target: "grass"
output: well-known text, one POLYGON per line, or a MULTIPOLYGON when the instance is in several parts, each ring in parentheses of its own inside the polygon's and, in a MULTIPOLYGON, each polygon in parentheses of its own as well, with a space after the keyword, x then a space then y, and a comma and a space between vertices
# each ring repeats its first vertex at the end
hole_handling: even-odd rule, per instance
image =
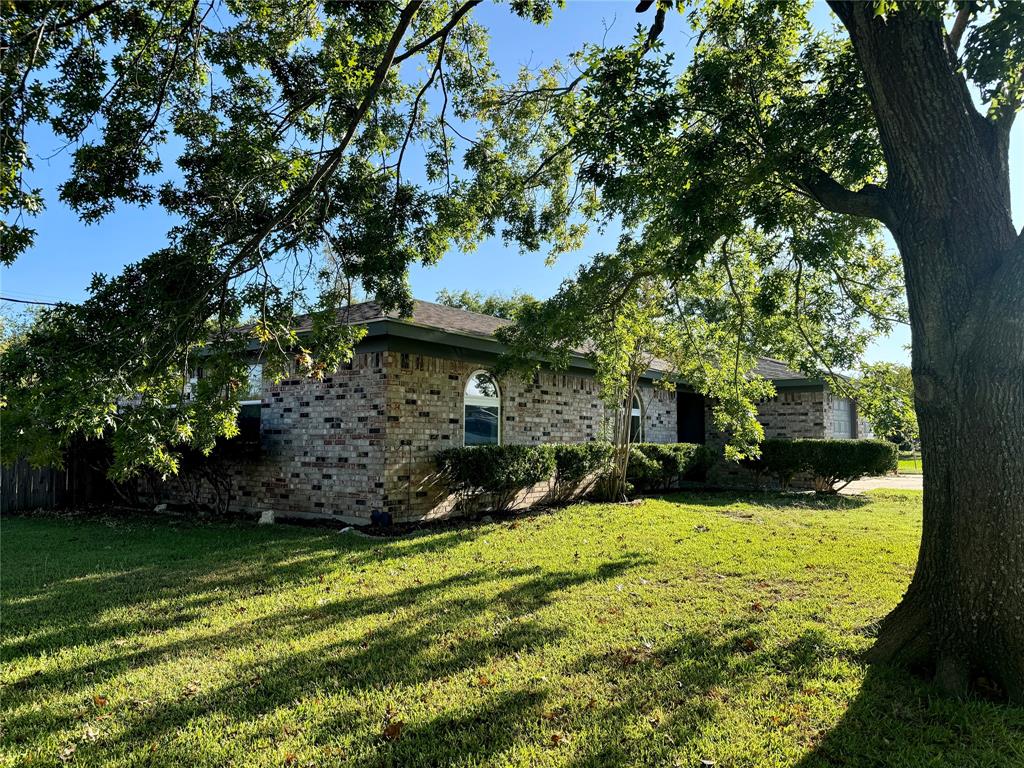
POLYGON ((900 670, 864 667, 858 654, 871 644, 870 626, 896 603, 910 577, 920 530, 920 493, 887 491, 865 498, 791 500, 773 496, 681 495, 635 505, 580 506, 542 515, 384 541, 307 528, 185 524, 146 519, 6 518, 2 530, 2 664, 0 668, 0 765, 183 766, 698 766, 707 759, 719 766, 1024 766, 1024 711, 980 700, 953 701, 900 670))
POLYGON ((901 457, 898 461, 898 474, 922 474, 922 463, 920 457, 908 458, 901 457))

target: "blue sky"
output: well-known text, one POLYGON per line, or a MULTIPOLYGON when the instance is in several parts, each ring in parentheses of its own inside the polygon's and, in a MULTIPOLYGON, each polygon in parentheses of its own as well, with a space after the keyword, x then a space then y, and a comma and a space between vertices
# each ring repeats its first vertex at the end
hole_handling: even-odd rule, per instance
MULTIPOLYGON (((47 190, 47 210, 34 221, 38 232, 36 246, 15 264, 0 271, 0 289, 4 296, 40 301, 82 300, 93 272, 112 274, 163 246, 171 220, 157 207, 141 209, 123 205, 97 225, 86 226, 56 198, 56 186, 66 175, 69 158, 66 153, 42 160, 60 145, 46 131, 39 130, 28 137, 37 161, 33 184, 47 190)), ((514 75, 521 66, 544 66, 578 48, 583 42, 604 39, 613 44, 630 38, 640 17, 634 13, 635 1, 571 2, 544 28, 516 19, 505 6, 483 5, 474 13, 492 32, 492 57, 504 75, 514 75)), ((581 251, 560 257, 554 265, 545 265, 545 253, 522 254, 498 238, 485 242, 473 253, 450 252, 437 266, 412 268, 410 279, 416 297, 432 300, 440 289, 511 292, 520 290, 543 298, 552 294, 561 281, 597 251, 614 248, 617 230, 603 233, 592 233, 581 251)), ((1018 228, 1024 216, 1024 131, 1019 120, 1014 129, 1011 158, 1014 210, 1018 228)), ((890 337, 876 342, 868 352, 868 360, 908 361, 909 330, 901 327, 890 337)), ((662 36, 668 47, 684 59, 693 39, 681 16, 672 14, 662 36)), ((818 24, 830 24, 828 9, 818 6, 813 13, 818 24)))

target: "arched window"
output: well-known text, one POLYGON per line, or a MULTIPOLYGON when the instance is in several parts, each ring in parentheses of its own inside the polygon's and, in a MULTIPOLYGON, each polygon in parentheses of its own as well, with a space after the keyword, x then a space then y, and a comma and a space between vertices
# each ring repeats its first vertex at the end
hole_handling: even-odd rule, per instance
POLYGON ((634 394, 631 411, 630 424, 630 443, 638 443, 643 441, 643 414, 642 405, 639 394, 634 394))
POLYGON ((464 446, 496 444, 500 444, 500 391, 494 376, 487 371, 479 370, 470 375, 464 393, 464 446))

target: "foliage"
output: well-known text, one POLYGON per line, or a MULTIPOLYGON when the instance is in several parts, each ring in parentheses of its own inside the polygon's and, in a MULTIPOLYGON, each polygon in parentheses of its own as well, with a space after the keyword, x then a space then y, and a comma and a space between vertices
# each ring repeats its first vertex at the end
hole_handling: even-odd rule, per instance
POLYGON ((632 445, 633 454, 630 463, 629 480, 638 490, 667 490, 678 485, 683 478, 705 475, 713 460, 713 452, 706 446, 687 443, 664 444, 654 443, 641 443, 632 445))
POLYGON ((834 492, 838 490, 836 483, 842 483, 839 488, 862 476, 877 476, 895 472, 898 465, 898 448, 888 441, 878 440, 820 440, 807 442, 807 464, 809 471, 815 476, 815 489, 820 492, 834 492))
POLYGON ((552 299, 523 308, 514 325, 501 329, 497 335, 508 347, 502 366, 530 373, 541 361, 560 369, 582 357, 592 364, 608 417, 608 435, 615 448, 615 469, 607 490, 610 498, 624 498, 631 455, 631 405, 638 397, 644 414, 649 390, 639 385, 657 360, 659 370, 652 385, 671 389, 678 377, 713 399, 713 414, 718 426, 732 435, 728 450, 734 457, 754 449, 763 434, 756 418, 756 400, 774 393, 770 383, 750 374, 757 359, 748 341, 730 333, 731 319, 719 322, 680 311, 682 298, 694 295, 692 288, 668 286, 663 280, 643 276, 655 266, 656 255, 639 244, 623 241, 615 254, 598 254, 591 265, 582 266, 574 278, 565 281, 552 299))
MULTIPOLYGON (((146 255, 114 277, 96 277, 82 306, 61 305, 44 310, 26 338, 3 352, 0 368, 6 399, 1 443, 5 459, 25 454, 38 464, 59 460, 61 448, 77 435, 110 435, 115 449, 114 476, 126 477, 148 466, 167 476, 179 468, 178 444, 209 453, 217 436, 231 436, 244 367, 237 351, 257 343, 268 375, 326 376, 347 359, 361 332, 336 321, 354 290, 364 290, 389 310, 412 308, 406 272, 410 263, 434 263, 452 244, 469 248, 501 219, 495 177, 458 173, 452 125, 481 112, 496 78, 484 32, 469 13, 479 1, 413 0, 405 4, 256 0, 169 0, 89 3, 0 3, 3 58, 0 110, 0 257, 7 264, 33 246, 32 220, 53 191, 33 187, 33 163, 41 148, 28 145, 28 137, 50 137, 71 154, 71 169, 59 187, 60 200, 90 224, 122 205, 160 205, 175 221, 165 249, 146 255), (208 382, 186 392, 201 348, 208 382), (410 182, 413 161, 426 184, 410 182), (244 334, 231 331, 250 317, 244 334)), ((516 0, 510 11, 541 23, 551 15, 548 0, 516 0)))
POLYGON ((454 292, 443 289, 437 293, 436 301, 440 304, 496 317, 513 320, 524 305, 537 303, 536 299, 529 294, 515 291, 509 296, 498 293, 487 294, 465 290, 458 292, 454 292))
POLYGON ((612 444, 602 441, 591 441, 583 443, 560 443, 551 445, 555 460, 557 483, 566 486, 576 486, 588 477, 607 468, 612 457, 613 449, 612 444))
POLYGON ((912 674, 888 667, 866 668, 860 658, 870 641, 863 630, 898 601, 910 578, 919 537, 921 493, 886 492, 864 501, 840 497, 766 497, 706 493, 643 501, 639 507, 584 505, 501 523, 420 531, 413 537, 371 539, 297 526, 196 525, 154 519, 5 517, 2 535, 4 664, 2 670, 0 765, 57 764, 112 768, 140 765, 245 765, 257 768, 327 764, 341 768, 445 766, 453 760, 496 768, 578 765, 755 765, 761 768, 838 763, 852 766, 1011 765, 1024 750, 1024 712, 979 698, 947 699, 912 674))
POLYGON ((918 426, 915 408, 912 372, 908 366, 885 362, 862 366, 861 375, 856 383, 857 405, 870 424, 874 433, 899 445, 912 444, 918 439, 918 426))
MULTIPOLYGON (((659 21, 627 47, 587 46, 573 62, 582 74, 570 80, 558 66, 529 75, 495 103, 505 110, 489 138, 506 150, 535 135, 537 151, 552 162, 541 169, 522 169, 529 186, 545 185, 553 196, 575 188, 577 208, 562 207, 562 215, 605 222, 620 219, 627 233, 614 259, 599 254, 576 280, 597 279, 606 301, 634 289, 638 280, 661 278, 686 333, 687 381, 723 399, 720 416, 741 432, 751 424, 745 399, 729 393, 752 367, 745 358, 759 353, 775 355, 816 376, 822 364, 831 369, 854 367, 868 340, 905 318, 900 261, 883 247, 878 221, 822 212, 813 194, 823 175, 854 186, 878 181, 882 158, 867 97, 857 75, 850 45, 808 25, 804 4, 707 3, 694 6, 688 17, 700 40, 691 63, 680 76, 658 38, 659 21)), ((740 433, 729 457, 740 458, 761 435, 740 433)), ((539 216, 557 242, 560 216, 539 216)), ((489 154, 490 163, 502 163, 508 151, 489 154)), ((663 27, 665 8, 657 10, 663 27)))
POLYGON ((453 489, 468 497, 487 493, 497 510, 506 510, 514 500, 517 493, 533 485, 550 479, 554 476, 556 467, 555 454, 550 445, 485 445, 479 446, 447 449, 438 453, 436 461, 440 473, 450 484, 453 489))
POLYGON ((810 473, 814 479, 815 489, 820 492, 833 493, 859 477, 884 475, 897 470, 898 452, 896 446, 884 440, 779 439, 773 438, 764 441, 759 461, 751 468, 758 472, 768 473, 776 478, 784 489, 788 487, 795 475, 804 472, 810 473))

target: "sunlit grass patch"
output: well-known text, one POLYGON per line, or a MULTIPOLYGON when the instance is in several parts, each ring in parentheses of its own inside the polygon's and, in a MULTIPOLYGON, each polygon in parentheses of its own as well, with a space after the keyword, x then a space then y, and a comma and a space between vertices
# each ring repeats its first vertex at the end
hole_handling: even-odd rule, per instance
POLYGON ((389 540, 373 540, 317 529, 17 518, 2 522, 2 764, 153 765, 496 765, 698 765, 703 758, 721 766, 844 765, 1012 765, 1024 762, 1024 712, 980 701, 952 702, 901 671, 865 668, 859 654, 871 644, 871 626, 897 602, 911 575, 920 531, 920 493, 884 491, 867 499, 693 494, 648 500, 637 506, 595 505, 389 540))

